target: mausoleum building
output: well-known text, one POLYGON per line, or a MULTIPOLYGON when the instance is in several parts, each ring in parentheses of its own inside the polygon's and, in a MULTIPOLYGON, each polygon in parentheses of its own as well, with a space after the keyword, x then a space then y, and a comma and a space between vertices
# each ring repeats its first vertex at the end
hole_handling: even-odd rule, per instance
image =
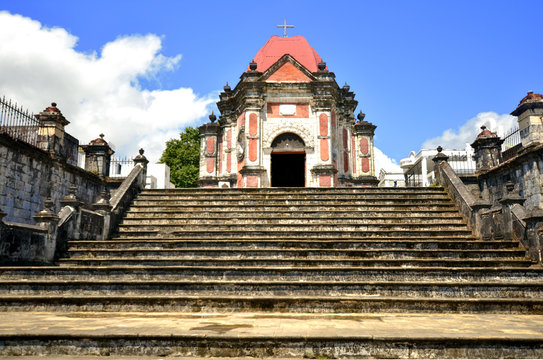
POLYGON ((303 36, 285 37, 272 36, 257 53, 234 88, 226 85, 217 104, 221 116, 210 115, 211 122, 200 127, 201 141, 199 185, 206 187, 325 187, 348 186, 375 186, 378 182, 375 176, 373 135, 376 126, 364 120, 365 115, 360 112, 355 120, 354 112, 358 103, 348 85, 340 87, 324 61, 303 36))

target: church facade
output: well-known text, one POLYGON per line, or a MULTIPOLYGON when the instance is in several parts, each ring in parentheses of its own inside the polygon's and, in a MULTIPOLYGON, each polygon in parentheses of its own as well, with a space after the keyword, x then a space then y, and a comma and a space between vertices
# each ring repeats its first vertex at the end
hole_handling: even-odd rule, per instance
POLYGON ((355 120, 354 112, 358 104, 348 85, 341 87, 336 83, 334 73, 329 71, 323 60, 303 36, 285 37, 272 36, 258 52, 234 88, 226 85, 217 104, 221 116, 210 115, 210 122, 200 127, 201 141, 199 187, 323 187, 350 186, 375 186, 378 181, 375 176, 373 136, 376 126, 364 120, 365 116, 361 111, 355 120))

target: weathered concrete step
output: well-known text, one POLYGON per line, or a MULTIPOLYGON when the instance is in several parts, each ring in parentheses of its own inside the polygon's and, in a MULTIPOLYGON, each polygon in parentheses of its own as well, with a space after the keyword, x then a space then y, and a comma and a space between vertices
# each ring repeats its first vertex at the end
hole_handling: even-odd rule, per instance
POLYGON ((210 201, 217 200, 226 201, 239 200, 268 201, 301 200, 302 201, 311 201, 318 200, 327 201, 332 200, 340 202, 355 199, 372 199, 376 198, 383 199, 403 200, 408 199, 419 199, 423 198, 444 200, 449 198, 446 193, 429 192, 423 193, 396 193, 380 192, 382 193, 360 194, 339 193, 333 194, 319 194, 303 193, 299 194, 295 193, 291 194, 262 194, 258 193, 252 194, 218 194, 214 195, 208 194, 158 194, 154 195, 148 194, 144 194, 138 195, 137 200, 153 202, 156 201, 210 201))
MULTIPOLYGON (((295 243, 312 242, 331 242, 346 243, 372 241, 386 243, 384 242, 405 241, 411 242, 422 241, 432 241, 439 242, 443 241, 458 242, 463 242, 467 241, 485 243, 492 243, 495 241, 482 241, 474 236, 470 233, 445 235, 435 234, 431 236, 426 235, 420 236, 412 236, 406 237, 407 233, 402 236, 392 236, 389 232, 367 233, 363 233, 355 234, 342 232, 338 232, 327 236, 320 233, 308 234, 302 239, 298 235, 290 233, 283 233, 279 236, 276 234, 264 233, 259 236, 253 236, 254 234, 239 233, 237 238, 233 238, 226 236, 234 234, 226 233, 224 238, 211 238, 206 237, 206 233, 197 233, 193 235, 188 234, 166 237, 162 236, 153 238, 151 237, 144 239, 140 237, 115 237, 108 241, 117 241, 121 242, 140 241, 158 242, 167 241, 184 241, 191 242, 195 241, 214 242, 232 242, 236 241, 245 242, 257 242, 261 241, 274 243, 275 242, 290 241, 295 243)), ((81 240, 86 241, 99 243, 99 240, 81 240)), ((518 241, 514 242, 518 247, 518 241)), ((503 242, 499 240, 495 242, 503 242)))
POLYGON ((333 237, 339 239, 359 239, 362 234, 372 239, 385 241, 390 238, 396 238, 401 237, 405 239, 418 238, 424 237, 429 238, 448 238, 453 237, 457 238, 462 237, 469 239, 473 238, 472 233, 465 227, 461 230, 447 230, 443 229, 435 230, 422 230, 418 229, 408 230, 395 230, 387 229, 368 231, 360 231, 344 230, 343 227, 333 231, 313 230, 308 231, 306 230, 299 231, 291 230, 269 230, 233 229, 228 231, 221 229, 211 228, 204 231, 200 230, 194 230, 194 226, 187 230, 171 229, 167 228, 137 229, 126 229, 121 227, 118 232, 118 239, 138 239, 148 238, 152 239, 161 238, 174 238, 181 239, 192 238, 220 240, 229 239, 265 239, 282 238, 299 239, 316 238, 327 239, 333 237))
POLYGON ((504 297, 490 298, 448 298, 388 297, 376 296, 363 298, 359 297, 345 296, 229 296, 222 295, 206 296, 172 295, 123 296, 111 295, 74 295, 70 296, 60 295, 11 295, 0 297, 0 311, 8 312, 23 311, 94 311, 115 312, 140 311, 148 313, 157 312, 167 312, 244 313, 258 312, 275 313, 400 313, 404 312, 417 313, 466 313, 523 314, 543 314, 543 298, 508 298, 504 297))
POLYGON ((288 359, 299 358, 331 359, 342 358, 402 359, 411 358, 463 358, 537 358, 543 347, 542 332, 540 328, 541 316, 516 314, 481 314, 477 315, 385 313, 363 314, 319 314, 304 313, 290 314, 250 313, 221 315, 204 313, 173 313, 166 315, 142 313, 122 313, 116 314, 99 312, 63 313, 40 312, 32 314, 19 312, 3 315, 12 326, 0 334, 0 356, 31 354, 56 359, 60 355, 70 355, 74 360, 85 354, 84 360, 101 356, 116 359, 134 360, 134 356, 157 359, 167 357, 216 360, 230 358, 250 360, 260 358, 288 359))
POLYGON ((36 360, 44 356, 52 360, 88 360, 103 357, 128 360, 143 359, 160 359, 171 356, 181 359, 208 360, 230 358, 250 360, 256 358, 279 359, 283 360, 300 358, 321 359, 336 359, 344 357, 349 359, 418 358, 419 354, 425 359, 453 359, 482 358, 486 359, 501 358, 535 359, 542 350, 543 341, 537 338, 527 336, 520 338, 505 339, 493 338, 467 338, 459 336, 453 339, 443 339, 435 337, 403 337, 399 338, 360 336, 340 336, 335 338, 330 336, 314 338, 303 335, 291 336, 234 337, 220 334, 193 336, 123 334, 107 337, 94 334, 56 334, 52 336, 32 334, 0 336, 0 354, 41 354, 36 357, 24 357, 20 360, 36 360), (92 355, 90 358, 78 354, 92 355))
MULTIPOLYGON (((251 209, 241 208, 234 211, 229 211, 226 209, 218 208, 212 211, 206 211, 205 215, 212 218, 221 217, 230 218, 245 217, 249 214, 253 217, 282 217, 286 218, 297 217, 308 217, 331 218, 341 217, 346 218, 383 216, 386 217, 403 217, 407 216, 414 217, 423 217, 427 218, 436 217, 448 218, 450 217, 455 218, 460 216, 459 212, 452 208, 433 210, 414 211, 411 209, 382 209, 370 211, 347 211, 343 209, 338 209, 326 211, 320 211, 312 209, 301 211, 293 211, 283 208, 279 208, 272 211, 264 211, 260 209, 251 209)), ((175 209, 160 211, 149 212, 146 208, 140 207, 134 207, 126 214, 125 218, 169 218, 173 217, 186 218, 194 218, 203 215, 198 212, 189 212, 175 209)))
POLYGON ((384 188, 380 187, 368 188, 355 187, 347 188, 291 188, 272 187, 268 188, 256 188, 252 189, 248 188, 187 188, 165 189, 145 189, 139 195, 157 195, 180 194, 209 194, 221 196, 227 194, 306 194, 310 195, 317 194, 373 194, 377 193, 396 194, 415 193, 413 194, 426 193, 444 193, 444 187, 428 187, 424 188, 418 187, 384 188))
POLYGON ((515 241, 480 241, 460 239, 439 240, 417 239, 408 240, 400 239, 368 240, 369 239, 352 240, 330 239, 322 240, 316 239, 290 240, 286 239, 268 240, 255 239, 251 240, 216 240, 194 239, 181 240, 173 239, 126 239, 100 240, 69 240, 67 243, 70 250, 80 250, 84 249, 95 250, 122 249, 206 249, 213 250, 226 248, 259 249, 377 249, 417 249, 421 250, 428 249, 456 249, 477 250, 486 249, 490 250, 497 249, 504 249, 519 250, 519 244, 515 241))
POLYGON ((413 216, 405 217, 376 216, 368 217, 296 217, 252 217, 245 216, 235 217, 231 216, 219 217, 211 217, 204 215, 200 217, 181 218, 177 217, 153 218, 142 217, 134 218, 125 218, 122 223, 124 225, 148 225, 159 226, 166 225, 170 226, 191 224, 198 225, 240 225, 244 224, 251 225, 271 224, 275 225, 308 224, 333 224, 338 226, 347 225, 388 224, 398 225, 409 224, 438 224, 442 225, 457 224, 466 225, 461 216, 451 217, 417 217, 413 216))
POLYGON ((411 230, 419 232, 435 232, 439 233, 456 232, 460 234, 463 232, 470 232, 465 224, 445 223, 441 223, 437 224, 420 222, 416 223, 394 224, 380 224, 372 222, 366 222, 362 219, 358 223, 348 224, 343 224, 337 227, 335 224, 323 221, 297 224, 221 224, 211 225, 201 224, 173 224, 151 225, 142 224, 140 225, 127 225, 123 224, 119 225, 119 232, 127 231, 158 232, 207 232, 211 231, 226 232, 234 231, 255 232, 333 232, 337 231, 350 232, 368 232, 383 231, 396 232, 400 231, 411 230))
POLYGON ((232 280, 205 281, 195 280, 142 280, 67 280, 63 281, 55 280, 0 280, 0 297, 7 295, 63 295, 67 296, 78 295, 138 295, 142 296, 158 294, 167 295, 191 295, 208 296, 213 295, 236 296, 271 296, 275 295, 328 296, 351 296, 362 297, 385 296, 459 298, 493 298, 497 297, 518 298, 541 298, 543 294, 543 282, 535 283, 518 282, 514 283, 500 282, 493 283, 469 282, 370 282, 351 281, 347 282, 309 281, 264 281, 246 280, 242 281, 232 280))
POLYGON ((164 199, 160 200, 140 200, 138 197, 133 203, 134 206, 178 206, 182 205, 186 206, 190 205, 195 206, 212 204, 222 206, 239 206, 288 205, 296 206, 313 205, 323 205, 339 207, 346 205, 367 205, 376 204, 393 206, 401 204, 410 205, 437 205, 452 204, 450 198, 435 199, 415 198, 391 198, 391 199, 372 197, 355 198, 351 197, 343 200, 339 199, 315 199, 311 200, 305 199, 296 200, 296 199, 291 200, 287 198, 283 199, 258 200, 242 199, 225 199, 219 198, 196 200, 168 200, 164 199))
POLYGON ((497 249, 493 250, 487 249, 480 250, 458 249, 401 249, 397 248, 385 249, 255 249, 232 248, 212 249, 153 249, 141 248, 139 249, 69 249, 67 254, 68 258, 122 258, 147 260, 155 258, 196 259, 202 258, 207 259, 211 257, 223 259, 291 259, 295 258, 314 259, 347 258, 376 259, 406 259, 429 258, 452 259, 510 259, 521 258, 526 255, 525 250, 515 249, 497 249))
POLYGON ((0 267, 0 273, 1 279, 8 280, 48 279, 55 280, 90 280, 94 279, 111 280, 142 279, 151 280, 192 280, 196 279, 207 280, 306 280, 339 281, 355 280, 360 281, 415 281, 458 282, 462 281, 483 282, 496 282, 500 281, 511 282, 540 282, 543 278, 543 267, 445 267, 441 266, 431 267, 363 267, 334 266, 304 267, 279 267, 258 265, 254 266, 203 266, 199 265, 189 266, 140 266, 136 267, 128 265, 98 266, 88 266, 66 265, 64 266, 50 266, 30 267, 26 266, 6 267, 0 267))
POLYGON ((116 265, 149 266, 153 265, 160 266, 170 265, 191 266, 292 266, 372 266, 376 267, 405 266, 421 267, 436 266, 463 267, 510 267, 523 266, 527 267, 533 265, 530 261, 521 258, 517 259, 350 259, 346 258, 342 259, 338 258, 324 259, 304 259, 300 258, 292 259, 230 259, 210 258, 188 259, 165 258, 137 259, 109 258, 99 258, 74 257, 67 259, 60 259, 58 264, 65 265, 97 266, 116 265))
POLYGON ((129 212, 139 213, 146 212, 188 213, 193 212, 217 212, 228 213, 260 211, 274 212, 278 210, 296 212, 317 211, 321 213, 325 212, 342 211, 357 212, 361 213, 368 212, 392 211, 396 210, 407 211, 431 211, 438 210, 457 211, 454 204, 430 205, 431 204, 421 205, 402 204, 390 205, 369 204, 367 205, 350 205, 346 204, 342 206, 330 205, 323 205, 307 204, 302 206, 298 205, 290 205, 281 204, 271 205, 267 204, 257 205, 242 205, 232 204, 228 206, 205 203, 198 205, 162 205, 158 206, 144 205, 137 206, 132 204, 130 207, 129 212))

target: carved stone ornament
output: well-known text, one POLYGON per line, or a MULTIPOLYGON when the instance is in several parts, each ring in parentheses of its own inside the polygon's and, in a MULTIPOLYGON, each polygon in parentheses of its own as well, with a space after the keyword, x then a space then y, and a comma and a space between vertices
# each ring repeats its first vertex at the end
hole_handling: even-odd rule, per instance
POLYGON ((237 142, 237 156, 238 162, 244 161, 243 160, 245 156, 246 142, 246 139, 245 130, 243 126, 238 133, 237 142))

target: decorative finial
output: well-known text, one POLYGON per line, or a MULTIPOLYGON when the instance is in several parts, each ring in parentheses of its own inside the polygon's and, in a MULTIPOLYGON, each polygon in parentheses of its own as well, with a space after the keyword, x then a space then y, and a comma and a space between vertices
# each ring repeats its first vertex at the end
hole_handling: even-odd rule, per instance
POLYGON ((139 149, 139 154, 143 156, 144 152, 144 149, 142 148, 139 149))
POLYGON ((326 63, 325 62, 321 60, 322 61, 318 63, 318 67, 319 71, 324 71, 326 67, 326 63))
POLYGON ((278 28, 283 28, 284 30, 284 32, 283 37, 287 37, 287 28, 294 28, 294 25, 287 25, 287 22, 285 17, 284 19, 284 24, 282 25, 277 25, 278 28))
POLYGON ((437 149, 438 153, 441 153, 443 149, 441 146, 438 146, 437 149))
POLYGON ((486 128, 485 124, 484 126, 483 124, 480 128, 482 128, 480 129, 484 131, 486 128))
POLYGON ((102 133, 98 135, 101 136, 99 137, 103 139, 105 135, 102 133))
POLYGON ((56 107, 57 105, 57 103, 56 102, 52 102, 51 105, 52 107, 56 107))
POLYGON ((228 82, 227 82, 223 89, 224 89, 225 92, 230 92, 231 90, 230 86, 229 86, 228 82))
POLYGON ((209 120, 213 123, 214 123, 216 119, 216 114, 215 116, 213 110, 212 112, 209 116, 209 120))
POLYGON ((346 93, 347 92, 350 90, 350 86, 345 82, 345 86, 344 84, 343 89, 346 93))
POLYGON ((253 60, 255 59, 253 59, 250 64, 249 67, 251 71, 255 71, 257 68, 257 63, 253 60))
POLYGON ((360 110, 359 114, 357 116, 358 120, 361 122, 363 121, 366 115, 366 114, 361 111, 363 110, 360 110))
POLYGON ((530 89, 527 93, 528 95, 532 95, 533 93, 532 89, 531 91, 530 89))

